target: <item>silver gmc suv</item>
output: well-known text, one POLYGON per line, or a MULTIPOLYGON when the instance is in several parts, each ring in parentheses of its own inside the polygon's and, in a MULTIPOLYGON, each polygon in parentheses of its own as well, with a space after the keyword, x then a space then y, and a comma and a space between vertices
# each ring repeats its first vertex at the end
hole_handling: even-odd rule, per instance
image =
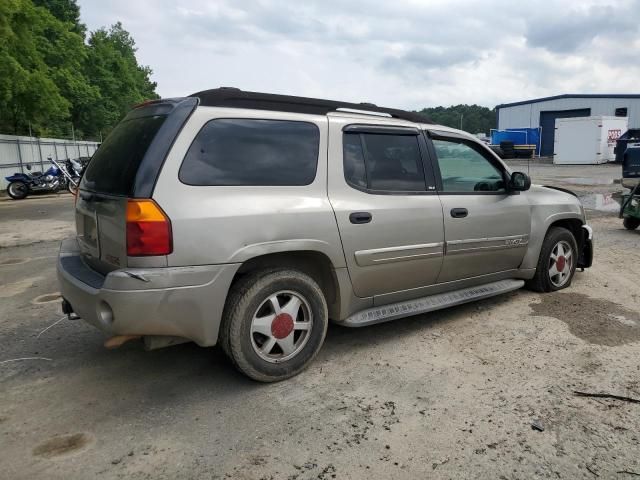
POLYGON ((415 113, 362 104, 265 94, 220 87, 182 98, 153 101, 137 106, 117 126, 94 155, 82 180, 75 206, 77 235, 62 242, 57 267, 65 314, 80 317, 110 335, 105 345, 114 347, 132 338, 142 338, 149 349, 191 340, 204 347, 219 343, 237 368, 253 379, 272 382, 297 374, 311 362, 323 344, 329 319, 342 326, 359 327, 428 312, 525 287, 545 293, 569 286, 577 267, 588 268, 592 261, 592 235, 581 203, 570 191, 531 185, 527 174, 512 171, 486 146, 465 132, 433 124, 415 113))

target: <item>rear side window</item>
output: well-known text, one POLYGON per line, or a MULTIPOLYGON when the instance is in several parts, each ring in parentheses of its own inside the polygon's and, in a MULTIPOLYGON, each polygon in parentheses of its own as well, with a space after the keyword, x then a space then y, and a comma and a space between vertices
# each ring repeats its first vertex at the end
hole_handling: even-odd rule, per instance
POLYGON ((343 138, 345 178, 349 184, 357 188, 365 188, 376 191, 405 192, 426 191, 424 171, 422 165, 417 135, 403 135, 364 133, 345 133, 343 138))
POLYGON ((201 186, 295 186, 307 185, 313 182, 316 174, 319 146, 319 130, 315 124, 293 121, 241 119, 217 119, 209 122, 200 130, 189 149, 184 159, 179 172, 179 179, 185 184, 201 186))
POLYGON ((128 196, 132 194, 133 187, 138 169, 146 152, 166 118, 165 114, 131 119, 120 122, 108 136, 93 156, 83 176, 81 188, 92 191, 117 195, 128 196))

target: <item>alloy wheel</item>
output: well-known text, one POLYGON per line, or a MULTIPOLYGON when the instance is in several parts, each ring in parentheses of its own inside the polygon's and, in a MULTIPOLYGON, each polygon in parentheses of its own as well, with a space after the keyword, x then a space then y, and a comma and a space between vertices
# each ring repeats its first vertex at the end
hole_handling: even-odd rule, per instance
POLYGON ((548 272, 551 283, 556 287, 562 287, 570 280, 573 269, 574 256, 572 249, 568 242, 562 240, 557 243, 552 250, 550 255, 548 272))
POLYGON ((257 355, 268 362, 277 363, 291 359, 302 350, 309 339, 310 333, 313 326, 313 320, 310 306, 308 302, 301 294, 291 291, 280 291, 266 298, 260 305, 252 317, 250 332, 252 347, 257 355))

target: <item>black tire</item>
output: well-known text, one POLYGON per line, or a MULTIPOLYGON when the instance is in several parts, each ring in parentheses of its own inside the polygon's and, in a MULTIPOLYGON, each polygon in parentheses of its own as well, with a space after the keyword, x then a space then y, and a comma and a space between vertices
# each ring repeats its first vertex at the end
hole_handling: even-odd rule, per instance
POLYGON ((67 188, 70 193, 74 195, 76 195, 78 189, 77 185, 79 185, 80 179, 80 177, 72 177, 72 178, 75 183, 75 186, 72 181, 68 181, 67 184, 67 188))
POLYGON ((17 200, 26 198, 29 192, 28 186, 25 182, 19 181, 14 181, 9 183, 7 190, 8 195, 13 199, 17 200))
POLYGON ((544 239, 536 269, 535 276, 527 282, 527 288, 539 292, 550 292, 560 290, 570 286, 576 269, 579 254, 576 241, 574 235, 568 230, 562 227, 551 227, 547 233, 544 239), (555 284, 552 280, 549 273, 552 261, 551 255, 553 251, 560 242, 566 242, 572 250, 572 256, 570 268, 567 279, 560 285, 555 284))
POLYGON ((225 305, 220 333, 220 345, 237 369, 252 379, 263 382, 272 382, 284 380, 299 373, 310 364, 319 351, 325 339, 328 323, 328 311, 324 294, 316 282, 309 276, 299 271, 288 269, 255 271, 240 280, 233 286, 225 305), (291 358, 274 363, 262 358, 255 349, 256 333, 251 333, 252 318, 267 300, 277 292, 290 291, 306 300, 312 320, 306 343, 302 344, 299 351, 291 358))
POLYGON ((633 217, 625 217, 623 220, 623 226, 628 230, 633 230, 637 229, 640 225, 640 219, 633 217))

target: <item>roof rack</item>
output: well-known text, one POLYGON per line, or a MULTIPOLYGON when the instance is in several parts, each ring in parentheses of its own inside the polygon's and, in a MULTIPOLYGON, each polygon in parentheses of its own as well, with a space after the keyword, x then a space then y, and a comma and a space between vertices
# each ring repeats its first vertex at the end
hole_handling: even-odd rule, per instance
POLYGON ((300 113, 324 115, 330 112, 339 111, 349 111, 353 113, 388 116, 413 122, 432 124, 430 120, 418 113, 395 109, 380 107, 370 103, 353 103, 303 97, 281 95, 244 91, 231 87, 223 87, 215 89, 207 90, 195 93, 189 96, 199 98, 201 106, 214 106, 300 113))

